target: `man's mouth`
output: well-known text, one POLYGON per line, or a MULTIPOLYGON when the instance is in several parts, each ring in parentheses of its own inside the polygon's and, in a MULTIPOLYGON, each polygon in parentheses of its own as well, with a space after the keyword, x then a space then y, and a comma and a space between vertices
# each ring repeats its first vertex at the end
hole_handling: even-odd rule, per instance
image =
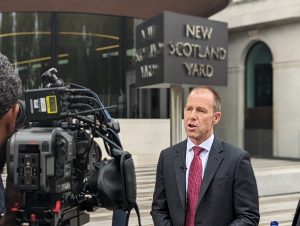
POLYGON ((193 129, 197 127, 197 125, 193 123, 188 123, 187 126, 188 124, 188 128, 193 129))

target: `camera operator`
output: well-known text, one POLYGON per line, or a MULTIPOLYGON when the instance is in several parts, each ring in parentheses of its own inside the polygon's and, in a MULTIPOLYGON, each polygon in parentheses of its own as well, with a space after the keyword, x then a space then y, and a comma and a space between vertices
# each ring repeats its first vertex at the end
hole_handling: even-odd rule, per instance
MULTIPOLYGON (((16 126, 16 121, 20 108, 18 103, 18 99, 21 95, 22 89, 21 81, 15 70, 9 61, 7 57, 0 53, 0 176, 3 171, 4 166, 6 162, 6 143, 8 138, 14 133, 16 126)), ((14 215, 9 211, 13 202, 14 203, 19 197, 19 194, 16 190, 13 184, 7 180, 6 186, 6 190, 4 190, 3 184, 1 176, 0 177, 0 214, 4 214, 0 221, 0 226, 4 225, 9 226, 15 225, 14 215)))

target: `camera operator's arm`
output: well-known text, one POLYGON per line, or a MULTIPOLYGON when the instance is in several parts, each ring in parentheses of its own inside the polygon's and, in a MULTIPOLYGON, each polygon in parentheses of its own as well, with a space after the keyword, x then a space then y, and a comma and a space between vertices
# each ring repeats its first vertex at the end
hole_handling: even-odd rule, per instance
POLYGON ((19 202, 21 197, 20 193, 17 189, 15 185, 11 182, 9 178, 7 178, 6 185, 6 189, 5 193, 6 197, 5 201, 6 205, 6 211, 4 215, 0 221, 0 226, 14 226, 16 225, 16 221, 15 214, 11 212, 11 209, 14 205, 14 203, 19 202))

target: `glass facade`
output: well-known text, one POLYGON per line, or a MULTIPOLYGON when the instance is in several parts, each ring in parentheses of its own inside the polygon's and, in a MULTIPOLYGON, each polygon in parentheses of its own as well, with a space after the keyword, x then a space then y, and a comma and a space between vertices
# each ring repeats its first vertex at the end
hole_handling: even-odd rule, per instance
POLYGON ((135 85, 135 26, 142 21, 132 18, 89 14, 69 13, 0 13, 0 51, 7 56, 16 67, 26 89, 39 88, 41 75, 50 68, 54 67, 58 69, 58 76, 64 80, 67 84, 71 82, 85 86, 96 92, 106 106, 117 105, 117 107, 109 110, 113 117, 122 118, 169 118, 169 91, 165 89, 138 89, 135 85))

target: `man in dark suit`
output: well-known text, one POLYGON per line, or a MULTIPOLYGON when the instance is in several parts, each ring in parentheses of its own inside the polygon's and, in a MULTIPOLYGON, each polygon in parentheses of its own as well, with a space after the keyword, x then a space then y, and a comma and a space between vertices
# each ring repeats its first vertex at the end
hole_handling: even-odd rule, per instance
POLYGON ((156 182, 151 213, 155 226, 228 226, 247 226, 258 225, 260 216, 259 211, 258 193, 256 181, 251 164, 249 154, 245 151, 237 147, 235 147, 215 137, 213 131, 214 126, 218 123, 221 117, 221 101, 219 95, 210 87, 197 87, 190 92, 184 111, 184 125, 188 139, 162 151, 160 155, 157 167, 156 182), (198 157, 197 146, 201 149, 198 157))

